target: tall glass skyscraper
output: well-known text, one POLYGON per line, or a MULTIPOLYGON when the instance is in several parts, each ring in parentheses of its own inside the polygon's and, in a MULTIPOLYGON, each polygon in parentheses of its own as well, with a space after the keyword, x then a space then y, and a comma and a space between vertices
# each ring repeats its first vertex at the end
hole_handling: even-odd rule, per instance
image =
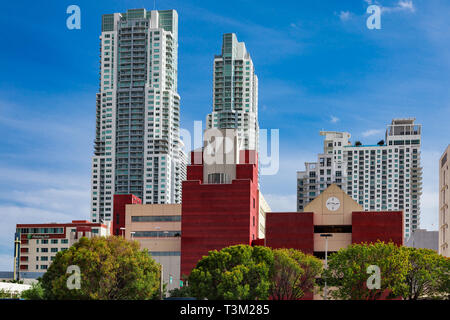
POLYGON ((182 150, 179 131, 180 115, 180 97, 177 92, 178 16, 176 10, 158 11, 147 11, 143 9, 133 9, 123 13, 105 14, 102 18, 102 32, 100 38, 100 86, 96 106, 96 131, 92 163, 91 220, 95 222, 112 220, 113 202, 113 194, 133 194, 141 198, 144 203, 181 203, 181 181, 185 179, 186 156, 182 150))
POLYGON ((238 42, 236 35, 232 33, 223 34, 222 54, 215 56, 214 63, 213 94, 213 112, 207 116, 207 129, 214 128, 223 129, 227 128, 232 129, 237 129, 238 138, 243 149, 254 150, 259 151, 258 94, 258 79, 255 73, 253 62, 243 42, 238 42))

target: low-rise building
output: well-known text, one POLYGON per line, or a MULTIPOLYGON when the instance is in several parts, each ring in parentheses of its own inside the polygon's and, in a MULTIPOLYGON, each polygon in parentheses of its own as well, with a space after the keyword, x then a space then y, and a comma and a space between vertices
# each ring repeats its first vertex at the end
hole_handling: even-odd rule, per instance
POLYGON ((405 246, 409 247, 418 248, 430 249, 438 252, 439 244, 439 231, 430 231, 423 229, 416 229, 411 235, 406 242, 405 246))
POLYGON ((85 220, 75 220, 70 223, 23 224, 16 224, 16 239, 19 239, 17 250, 17 264, 19 272, 19 279, 21 273, 27 272, 31 272, 36 275, 45 273, 58 252, 68 249, 82 237, 90 238, 96 236, 110 236, 110 224, 92 223, 85 220))
POLYGON ((139 242, 142 249, 147 249, 149 253, 155 261, 161 265, 163 269, 163 283, 167 284, 167 290, 171 290, 180 287, 181 231, 181 204, 127 204, 125 207, 126 212, 125 217, 125 238, 129 240, 135 240, 139 242))
MULTIPOLYGON (((305 207, 304 212, 271 212, 266 215, 266 239, 260 243, 272 248, 292 248, 315 256, 320 259, 352 244, 363 243, 373 243, 378 241, 391 242, 397 245, 403 245, 404 237, 403 211, 364 211, 364 207, 347 194, 336 184, 332 184, 305 207)), ((309 293, 303 299, 321 299, 321 295, 309 293)))

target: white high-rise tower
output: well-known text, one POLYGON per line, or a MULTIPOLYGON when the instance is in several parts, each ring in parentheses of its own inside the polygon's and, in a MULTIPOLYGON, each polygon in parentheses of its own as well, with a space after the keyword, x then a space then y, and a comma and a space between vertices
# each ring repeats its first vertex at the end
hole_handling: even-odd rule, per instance
POLYGON ((321 132, 325 137, 323 153, 319 154, 317 162, 305 163, 306 170, 297 172, 297 210, 300 211, 330 185, 334 182, 340 187, 367 211, 391 211, 400 210, 404 211, 405 229, 405 238, 409 237, 413 231, 420 227, 420 199, 422 192, 421 141, 421 125, 415 123, 414 117, 406 119, 393 119, 387 128, 385 138, 376 145, 364 145, 359 142, 349 143, 350 134, 346 132, 321 132))
POLYGON ((96 107, 96 132, 92 170, 91 218, 93 222, 112 220, 113 202, 113 194, 133 194, 141 198, 144 203, 181 203, 181 182, 185 177, 186 158, 181 148, 179 129, 180 117, 180 98, 177 92, 178 15, 175 10, 162 11, 139 9, 133 9, 123 13, 105 14, 102 18, 102 32, 100 38, 100 85, 96 107))
POLYGON ((259 151, 258 94, 258 81, 252 60, 243 42, 238 42, 236 35, 232 33, 223 34, 222 54, 215 56, 214 63, 213 92, 213 112, 207 116, 206 123, 207 129, 213 128, 224 129, 237 129, 238 138, 243 149, 259 151))

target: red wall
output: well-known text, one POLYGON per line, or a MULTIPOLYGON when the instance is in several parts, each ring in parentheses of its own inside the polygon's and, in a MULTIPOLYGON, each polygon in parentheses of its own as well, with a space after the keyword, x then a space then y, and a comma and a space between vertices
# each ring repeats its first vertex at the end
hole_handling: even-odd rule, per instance
POLYGON ((230 245, 243 244, 250 245, 252 241, 258 237, 258 215, 259 207, 257 173, 257 168, 256 164, 244 164, 236 166, 237 178, 230 184, 202 184, 203 165, 188 165, 188 179, 194 180, 183 181, 182 188, 183 199, 182 206, 181 267, 181 275, 189 275, 192 269, 196 266, 197 262, 211 250, 219 250, 230 245), (253 227, 253 217, 256 221, 253 227))
POLYGON ((113 202, 113 215, 112 220, 113 218, 112 234, 117 236, 121 236, 123 232, 119 229, 125 227, 125 210, 127 204, 140 204, 142 203, 141 199, 132 194, 120 195, 115 194, 113 202))
POLYGON ((291 248, 296 249, 308 254, 313 254, 314 248, 314 236, 313 213, 309 212, 300 213, 298 212, 270 212, 266 214, 266 246, 274 248, 291 248))
POLYGON ((378 240, 386 242, 392 241, 397 245, 403 245, 404 240, 403 235, 404 228, 403 219, 403 211, 392 211, 388 212, 352 212, 352 243, 375 242, 378 240))

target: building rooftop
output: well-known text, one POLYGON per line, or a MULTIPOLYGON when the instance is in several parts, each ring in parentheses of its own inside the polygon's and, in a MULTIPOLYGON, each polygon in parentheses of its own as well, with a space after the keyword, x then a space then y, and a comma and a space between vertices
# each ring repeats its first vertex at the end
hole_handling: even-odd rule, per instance
POLYGON ((391 124, 393 125, 410 124, 414 124, 414 121, 417 119, 413 117, 414 118, 396 118, 392 119, 392 120, 391 124))

